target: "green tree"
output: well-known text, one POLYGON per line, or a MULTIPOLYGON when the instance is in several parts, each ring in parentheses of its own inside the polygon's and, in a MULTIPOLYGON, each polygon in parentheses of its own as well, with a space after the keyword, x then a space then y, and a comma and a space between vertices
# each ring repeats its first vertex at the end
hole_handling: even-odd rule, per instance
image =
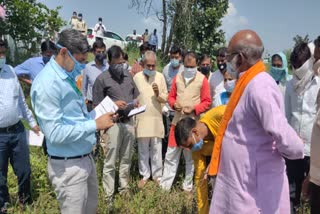
POLYGON ((42 39, 53 38, 59 30, 65 23, 59 16, 59 11, 61 7, 51 10, 45 5, 35 0, 0 0, 0 4, 5 5, 7 12, 7 20, 0 20, 0 34, 5 35, 10 35, 16 43, 26 49, 29 54, 34 53, 38 51, 39 44, 42 39))

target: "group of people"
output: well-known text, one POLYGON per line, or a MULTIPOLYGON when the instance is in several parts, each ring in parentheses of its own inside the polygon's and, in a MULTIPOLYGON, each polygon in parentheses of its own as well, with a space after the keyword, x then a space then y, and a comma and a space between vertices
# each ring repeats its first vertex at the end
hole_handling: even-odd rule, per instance
POLYGON ((0 114, 0 180, 0 213, 5 213, 9 200, 7 181, 8 159, 13 166, 19 185, 19 200, 21 204, 31 203, 29 152, 24 127, 20 121, 22 117, 28 122, 33 131, 37 133, 41 130, 44 134, 48 153, 48 176, 57 196, 61 213, 96 213, 98 198, 98 184, 94 158, 92 152, 99 138, 104 150, 103 187, 108 205, 112 206, 117 186, 120 194, 130 194, 130 170, 135 142, 138 148, 138 162, 141 179, 137 184, 142 189, 149 182, 154 182, 165 191, 169 191, 174 183, 182 153, 185 161, 185 177, 181 187, 187 195, 196 192, 198 213, 290 213, 290 195, 295 209, 300 205, 300 193, 305 198, 310 195, 312 213, 320 213, 320 160, 318 156, 320 129, 319 105, 320 37, 310 44, 302 43, 294 47, 290 60, 293 70, 290 77, 286 56, 282 53, 273 54, 269 73, 261 59, 264 51, 263 43, 257 34, 250 30, 239 31, 231 39, 228 46, 219 49, 215 58, 218 70, 213 72, 214 59, 207 55, 198 56, 194 51, 184 51, 174 45, 170 48, 170 61, 161 72, 157 71, 157 56, 147 43, 140 46, 141 58, 130 67, 127 56, 119 46, 113 46, 107 50, 101 39, 94 43, 92 49, 94 60, 88 63, 87 58, 90 48, 86 38, 80 30, 66 29, 61 32, 56 43, 46 41, 41 45, 42 57, 33 58, 13 68, 5 63, 6 44, 0 40, 0 83, 5 87, 0 93, 0 106, 4 114, 0 114), (107 113, 94 120, 88 113, 107 96, 118 106, 117 113, 107 113), (37 122, 26 104, 18 79, 32 85, 30 95, 37 122), (146 105, 146 111, 133 117, 128 116, 131 110, 142 105, 146 105), (77 86, 76 79, 81 74, 83 79, 82 86, 77 86), (119 168, 119 185, 116 185, 116 172, 119 168), (213 195, 210 203, 209 186, 213 189, 213 195))

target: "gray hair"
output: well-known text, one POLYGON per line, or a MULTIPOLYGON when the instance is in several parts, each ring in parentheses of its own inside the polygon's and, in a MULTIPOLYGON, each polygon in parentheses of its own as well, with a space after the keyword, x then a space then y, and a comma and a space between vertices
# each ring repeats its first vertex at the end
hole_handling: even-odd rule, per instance
POLYGON ((58 45, 65 47, 71 52, 71 54, 83 53, 87 53, 90 49, 90 47, 87 40, 85 36, 83 35, 78 31, 74 29, 65 29, 59 34, 59 38, 57 42, 58 45))
POLYGON ((151 51, 146 51, 144 55, 144 56, 143 62, 145 63, 147 59, 153 58, 153 60, 154 58, 156 62, 157 60, 157 58, 155 52, 151 51))
POLYGON ((235 47, 235 51, 243 53, 247 59, 247 60, 250 65, 254 65, 255 63, 261 59, 264 51, 264 47, 263 45, 259 46, 255 44, 249 44, 245 42, 239 42, 239 44, 235 47))

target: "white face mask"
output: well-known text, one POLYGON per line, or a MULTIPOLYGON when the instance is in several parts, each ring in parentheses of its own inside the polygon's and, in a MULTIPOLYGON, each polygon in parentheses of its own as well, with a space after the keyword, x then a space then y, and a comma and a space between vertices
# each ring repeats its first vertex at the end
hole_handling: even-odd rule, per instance
POLYGON ((188 78, 193 78, 196 74, 197 73, 197 69, 196 67, 194 68, 185 68, 183 73, 184 77, 185 78, 190 79, 188 78))
POLYGON ((316 61, 313 66, 313 70, 315 74, 316 75, 320 75, 320 59, 316 61))
POLYGON ((224 86, 227 92, 232 93, 234 89, 236 84, 236 80, 227 80, 224 84, 224 86))
POLYGON ((313 61, 311 58, 305 62, 301 67, 297 69, 293 69, 293 73, 297 78, 297 79, 301 80, 308 72, 310 70, 311 70, 313 62, 313 61))
POLYGON ((6 58, 4 57, 5 58, 0 58, 0 72, 2 70, 6 62, 6 58))

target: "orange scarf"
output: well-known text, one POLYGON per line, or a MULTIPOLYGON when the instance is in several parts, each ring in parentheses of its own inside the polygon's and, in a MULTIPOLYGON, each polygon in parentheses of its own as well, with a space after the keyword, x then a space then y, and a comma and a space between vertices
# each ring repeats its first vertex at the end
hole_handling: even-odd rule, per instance
POLYGON ((247 85, 255 76, 264 71, 265 71, 265 66, 263 62, 259 61, 242 75, 239 79, 231 96, 227 105, 226 110, 222 119, 218 133, 218 134, 215 140, 214 147, 212 153, 211 161, 209 166, 209 170, 208 174, 212 176, 217 175, 220 159, 221 147, 224 135, 227 128, 228 124, 239 101, 247 85))

